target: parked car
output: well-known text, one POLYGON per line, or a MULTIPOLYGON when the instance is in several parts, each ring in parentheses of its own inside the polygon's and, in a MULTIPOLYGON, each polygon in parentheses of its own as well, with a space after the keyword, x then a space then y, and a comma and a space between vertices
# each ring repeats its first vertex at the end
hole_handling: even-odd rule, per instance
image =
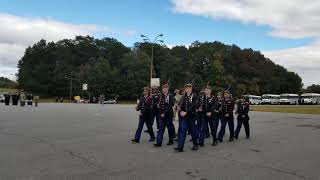
POLYGON ((104 101, 104 104, 116 104, 117 101, 114 99, 109 99, 111 100, 104 101))

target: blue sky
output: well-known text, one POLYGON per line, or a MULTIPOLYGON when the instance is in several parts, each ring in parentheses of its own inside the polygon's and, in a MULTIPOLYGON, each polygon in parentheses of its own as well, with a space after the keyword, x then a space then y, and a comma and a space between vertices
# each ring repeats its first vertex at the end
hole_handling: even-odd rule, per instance
POLYGON ((108 37, 114 37, 127 46, 132 46, 136 42, 141 41, 140 34, 145 34, 151 38, 161 33, 164 34, 164 43, 169 46, 178 45, 188 45, 195 41, 220 41, 226 44, 235 44, 243 48, 250 48, 261 51, 267 57, 291 71, 297 72, 302 78, 305 85, 320 84, 320 45, 320 1, 311 1, 307 3, 300 0, 248 0, 244 1, 236 0, 90 0, 24 0, 0 0, 0 76, 5 76, 14 79, 14 75, 17 71, 17 62, 23 56, 25 48, 42 39, 53 41, 65 38, 72 38, 76 35, 91 35, 97 38, 108 37))
POLYGON ((239 22, 228 20, 213 20, 212 18, 179 13, 175 12, 170 1, 166 0, 107 0, 95 0, 91 1, 83 0, 56 0, 52 1, 34 0, 23 1, 21 0, 1 0, 0 12, 3 12, 19 16, 36 17, 50 18, 68 23, 79 24, 94 24, 106 26, 117 31, 134 31, 135 35, 127 36, 112 32, 100 33, 96 34, 97 37, 113 36, 128 46, 132 46, 133 43, 141 40, 138 34, 145 34, 151 36, 157 35, 157 33, 161 33, 165 34, 164 40, 166 44, 189 44, 195 40, 204 41, 213 41, 217 40, 229 44, 236 44, 243 48, 252 48, 258 50, 273 50, 297 47, 305 44, 309 42, 308 38, 303 38, 298 40, 294 40, 272 37, 266 33, 271 29, 267 25, 243 24, 239 22))

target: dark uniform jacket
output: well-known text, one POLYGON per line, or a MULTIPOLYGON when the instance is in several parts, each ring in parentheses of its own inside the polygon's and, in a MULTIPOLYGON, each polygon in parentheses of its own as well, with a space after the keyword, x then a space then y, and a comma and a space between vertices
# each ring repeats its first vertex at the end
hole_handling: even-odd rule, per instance
POLYGON ((151 96, 152 100, 152 109, 153 113, 158 113, 158 107, 157 106, 159 102, 160 96, 160 94, 155 94, 151 96))
POLYGON ((198 99, 196 95, 192 93, 191 93, 188 97, 186 93, 182 98, 181 104, 180 107, 181 111, 183 111, 187 112, 187 113, 186 117, 189 118, 194 116, 196 112, 197 103, 197 99, 198 99))
POLYGON ((206 95, 202 94, 198 96, 196 107, 196 119, 200 119, 199 120, 203 117, 204 114, 203 111, 199 111, 200 107, 202 109, 203 104, 204 102, 205 96, 206 95))
POLYGON ((217 101, 215 97, 213 96, 210 97, 204 96, 202 103, 202 111, 205 116, 208 112, 211 112, 212 114, 212 116, 217 108, 217 101))
POLYGON ((247 120, 249 120, 249 118, 248 114, 250 106, 248 102, 242 102, 241 104, 240 102, 237 108, 237 111, 236 112, 238 113, 238 117, 237 117, 238 119, 245 118, 247 120))
POLYGON ((152 107, 152 101, 150 96, 142 96, 140 99, 140 101, 137 108, 137 111, 140 111, 142 114, 151 113, 152 107))
POLYGON ((223 100, 221 99, 216 98, 215 100, 214 111, 215 115, 219 117, 221 116, 222 112, 223 100))
POLYGON ((227 98, 229 99, 223 99, 222 104, 222 116, 226 117, 224 116, 227 114, 229 114, 229 117, 227 118, 233 118, 234 103, 233 99, 227 98))
POLYGON ((171 117, 172 119, 173 115, 173 108, 175 101, 174 97, 170 94, 166 95, 162 94, 160 95, 159 104, 159 108, 158 110, 160 115, 163 114, 165 114, 165 117, 171 117))

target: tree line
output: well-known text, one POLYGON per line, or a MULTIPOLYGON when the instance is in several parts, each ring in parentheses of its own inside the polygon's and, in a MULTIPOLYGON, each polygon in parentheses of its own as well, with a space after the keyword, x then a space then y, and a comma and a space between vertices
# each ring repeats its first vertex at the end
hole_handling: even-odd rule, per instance
MULTIPOLYGON (((137 42, 130 48, 113 38, 106 38, 98 39, 88 36, 78 36, 73 39, 64 39, 57 42, 48 42, 42 40, 27 48, 24 55, 18 63, 18 69, 17 80, 20 88, 30 91, 55 96, 69 96, 70 78, 73 84, 72 94, 85 94, 82 90, 82 84, 88 84, 90 95, 104 94, 109 98, 117 97, 121 99, 133 99, 140 96, 141 88, 149 85, 150 75, 151 43, 137 42)), ((226 45, 220 42, 200 42, 196 41, 188 47, 182 46, 177 46, 170 48, 164 45, 154 44, 154 72, 153 77, 159 77, 163 83, 170 79, 171 89, 182 88, 184 84, 193 80, 195 91, 199 91, 209 82, 215 93, 229 87, 230 91, 236 96, 241 94, 288 93, 300 93, 303 85, 300 76, 273 62, 258 51, 250 49, 242 49, 235 45, 226 45)))
POLYGON ((15 88, 17 87, 17 83, 5 77, 0 77, 0 88, 15 88))

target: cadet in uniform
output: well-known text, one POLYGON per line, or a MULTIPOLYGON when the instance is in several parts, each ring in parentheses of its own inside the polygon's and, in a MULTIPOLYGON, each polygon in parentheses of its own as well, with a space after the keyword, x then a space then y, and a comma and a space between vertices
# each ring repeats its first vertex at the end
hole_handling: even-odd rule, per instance
POLYGON ((162 145, 163 137, 165 129, 166 127, 168 131, 169 141, 167 144, 168 145, 172 145, 175 134, 175 128, 173 122, 173 106, 175 102, 174 97, 170 94, 169 93, 169 86, 166 84, 162 86, 162 93, 160 96, 159 102, 158 105, 159 117, 160 115, 159 122, 159 129, 157 135, 157 143, 153 145, 156 147, 161 147, 162 145))
POLYGON ((249 111, 250 106, 248 102, 245 101, 245 96, 241 96, 239 105, 238 105, 237 109, 236 114, 238 114, 237 119, 237 127, 235 132, 235 136, 234 136, 237 140, 241 129, 243 123, 245 129, 246 137, 247 138, 251 137, 250 136, 249 119, 248 113, 249 111))
MULTIPOLYGON (((197 138, 198 139, 200 138, 201 130, 201 129, 203 125, 202 126, 203 121, 202 123, 203 115, 202 106, 204 102, 205 96, 205 92, 203 91, 202 90, 199 94, 197 102, 196 114, 195 118, 197 138)), ((206 137, 208 133, 208 129, 206 125, 205 133, 206 137)))
POLYGON ((228 124, 230 135, 229 142, 233 141, 234 133, 234 121, 233 117, 234 103, 232 99, 230 97, 229 92, 230 91, 226 90, 224 92, 224 97, 222 102, 222 106, 221 123, 221 128, 218 135, 218 140, 221 142, 223 142, 223 138, 225 134, 225 129, 227 122, 228 124))
POLYGON ((154 121, 155 118, 156 120, 156 128, 159 129, 159 114, 158 107, 157 107, 159 102, 160 94, 158 89, 157 88, 153 89, 155 90, 155 94, 154 94, 150 97, 152 97, 152 118, 151 122, 153 127, 154 121))
POLYGON ((183 96, 181 104, 179 108, 179 125, 180 125, 179 129, 178 146, 174 149, 179 152, 183 152, 184 145, 187 133, 188 126, 191 126, 191 134, 193 143, 193 147, 192 150, 194 150, 194 151, 198 149, 197 143, 196 130, 195 119, 194 121, 196 111, 197 99, 196 95, 192 93, 192 85, 188 83, 185 87, 185 95, 183 96))
POLYGON ((182 95, 181 97, 180 92, 180 91, 181 90, 177 89, 175 91, 175 97, 174 95, 175 103, 173 110, 174 108, 174 120, 178 120, 177 108, 180 103, 182 95))
POLYGON ((145 87, 143 91, 143 95, 138 102, 136 109, 138 111, 140 111, 139 116, 139 124, 135 134, 135 138, 131 140, 131 141, 135 143, 139 143, 144 124, 147 126, 150 137, 149 141, 153 141, 155 140, 155 136, 152 128, 150 123, 152 114, 151 110, 152 102, 150 95, 149 96, 150 92, 149 88, 145 87))
POLYGON ((217 123, 218 119, 216 114, 218 105, 217 99, 213 96, 211 94, 211 88, 210 86, 206 86, 205 91, 205 95, 202 104, 202 110, 201 108, 202 116, 202 124, 199 142, 200 147, 204 146, 204 141, 206 134, 206 132, 208 128, 208 124, 209 124, 211 132, 212 137, 213 139, 212 146, 216 146, 217 142, 216 141, 217 123))

